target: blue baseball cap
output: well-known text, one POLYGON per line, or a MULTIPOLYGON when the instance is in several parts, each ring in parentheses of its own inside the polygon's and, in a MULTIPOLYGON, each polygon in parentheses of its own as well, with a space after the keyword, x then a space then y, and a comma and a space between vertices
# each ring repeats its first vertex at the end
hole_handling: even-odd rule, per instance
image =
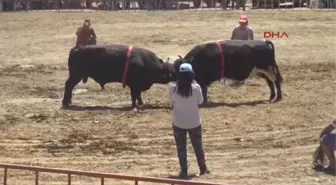
POLYGON ((184 63, 180 65, 179 71, 182 72, 193 72, 192 66, 188 63, 184 63))

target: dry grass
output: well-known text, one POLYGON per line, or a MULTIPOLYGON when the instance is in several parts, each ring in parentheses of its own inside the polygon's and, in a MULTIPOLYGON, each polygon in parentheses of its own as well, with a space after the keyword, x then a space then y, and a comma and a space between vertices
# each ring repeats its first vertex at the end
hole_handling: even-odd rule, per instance
MULTIPOLYGON (((1 40, 0 117, 0 162, 27 164, 41 164, 46 166, 109 172, 123 172, 140 175, 167 177, 178 173, 178 163, 171 128, 171 112, 166 107, 167 86, 155 85, 143 95, 144 102, 155 106, 137 114, 133 114, 121 108, 130 105, 129 90, 121 88, 121 84, 108 84, 105 92, 100 91, 99 85, 90 80, 88 84, 79 84, 76 88, 89 90, 74 95, 73 103, 82 106, 101 106, 90 110, 60 110, 60 101, 63 95, 64 83, 68 75, 66 66, 69 50, 75 43, 75 31, 84 18, 90 18, 99 38, 99 43, 118 43, 133 44, 151 49, 163 58, 184 54, 194 45, 203 41, 229 38, 232 29, 237 23, 238 12, 202 11, 175 12, 83 13, 7 13, 1 14, 0 36, 1 40)), ((276 104, 258 104, 258 100, 266 100, 270 94, 265 82, 259 79, 251 79, 248 85, 235 89, 222 82, 213 85, 209 93, 211 101, 216 102, 218 106, 201 109, 204 131, 204 140, 207 162, 213 174, 199 178, 221 183, 294 185, 299 184, 334 184, 331 177, 311 171, 312 154, 317 143, 319 132, 335 115, 335 12, 329 11, 249 11, 250 23, 255 30, 255 37, 261 39, 264 31, 287 31, 289 39, 275 39, 276 57, 284 78, 284 101, 276 104), (255 102, 255 106, 251 106, 243 102, 255 102)), ((16 185, 32 183, 34 176, 13 171, 8 183, 16 185)), ((65 184, 65 179, 61 176, 44 174, 41 184, 65 184)), ((191 172, 198 171, 192 148, 188 146, 191 172)), ((75 182, 79 184, 98 184, 99 180, 84 178, 78 178, 75 182)))

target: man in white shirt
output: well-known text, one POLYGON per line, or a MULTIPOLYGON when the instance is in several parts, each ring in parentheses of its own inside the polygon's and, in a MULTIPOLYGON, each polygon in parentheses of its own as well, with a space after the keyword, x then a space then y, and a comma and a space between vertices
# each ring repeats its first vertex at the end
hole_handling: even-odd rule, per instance
POLYGON ((179 176, 182 178, 187 177, 188 173, 187 157, 186 144, 186 134, 188 133, 193 147, 195 152, 200 172, 199 176, 210 172, 205 163, 205 159, 202 140, 202 129, 201 125, 199 105, 203 103, 203 98, 202 91, 200 87, 194 80, 194 73, 190 64, 185 63, 180 66, 178 77, 178 81, 171 84, 169 90, 168 99, 169 103, 173 106, 172 115, 172 119, 174 136, 176 144, 179 161, 181 170, 179 176))

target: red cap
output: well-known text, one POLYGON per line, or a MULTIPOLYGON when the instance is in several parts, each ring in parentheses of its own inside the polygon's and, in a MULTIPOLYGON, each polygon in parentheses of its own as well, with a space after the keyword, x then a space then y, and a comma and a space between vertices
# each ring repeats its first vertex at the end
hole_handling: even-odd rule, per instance
POLYGON ((239 22, 244 23, 248 22, 248 17, 245 15, 241 15, 239 19, 239 22))

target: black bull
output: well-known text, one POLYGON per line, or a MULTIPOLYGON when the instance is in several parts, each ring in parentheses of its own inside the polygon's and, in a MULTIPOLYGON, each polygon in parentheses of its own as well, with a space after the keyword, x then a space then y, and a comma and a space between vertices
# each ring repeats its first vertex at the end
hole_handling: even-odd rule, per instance
MULTIPOLYGON (((62 103, 65 108, 71 103, 73 89, 82 79, 85 84, 89 77, 101 85, 103 90, 105 84, 111 82, 122 82, 125 65, 129 46, 123 45, 101 45, 99 46, 86 46, 82 48, 73 48, 70 52, 68 62, 69 77, 65 84, 64 97, 62 103)), ((130 87, 132 103, 132 107, 136 107, 136 99, 139 106, 144 103, 141 98, 141 92, 146 91, 155 83, 167 84, 173 80, 173 73, 174 69, 172 64, 166 63, 159 58, 152 51, 138 47, 133 47, 129 58, 127 74, 125 85, 130 87)))
MULTIPOLYGON (((276 63, 275 56, 274 46, 272 42, 268 40, 227 40, 225 41, 219 41, 223 51, 224 57, 224 78, 240 81, 244 80, 253 75, 256 74, 266 80, 270 90, 270 102, 282 101, 282 94, 281 89, 282 77, 276 63), (274 83, 277 90, 277 97, 275 93, 274 83)), ((178 59, 174 61, 174 67, 176 71, 182 63, 187 62, 192 65, 195 73, 195 79, 200 85, 202 89, 205 102, 207 102, 207 90, 209 85, 215 81, 221 78, 222 61, 220 51, 215 41, 207 42, 197 45, 183 58, 178 59)))

